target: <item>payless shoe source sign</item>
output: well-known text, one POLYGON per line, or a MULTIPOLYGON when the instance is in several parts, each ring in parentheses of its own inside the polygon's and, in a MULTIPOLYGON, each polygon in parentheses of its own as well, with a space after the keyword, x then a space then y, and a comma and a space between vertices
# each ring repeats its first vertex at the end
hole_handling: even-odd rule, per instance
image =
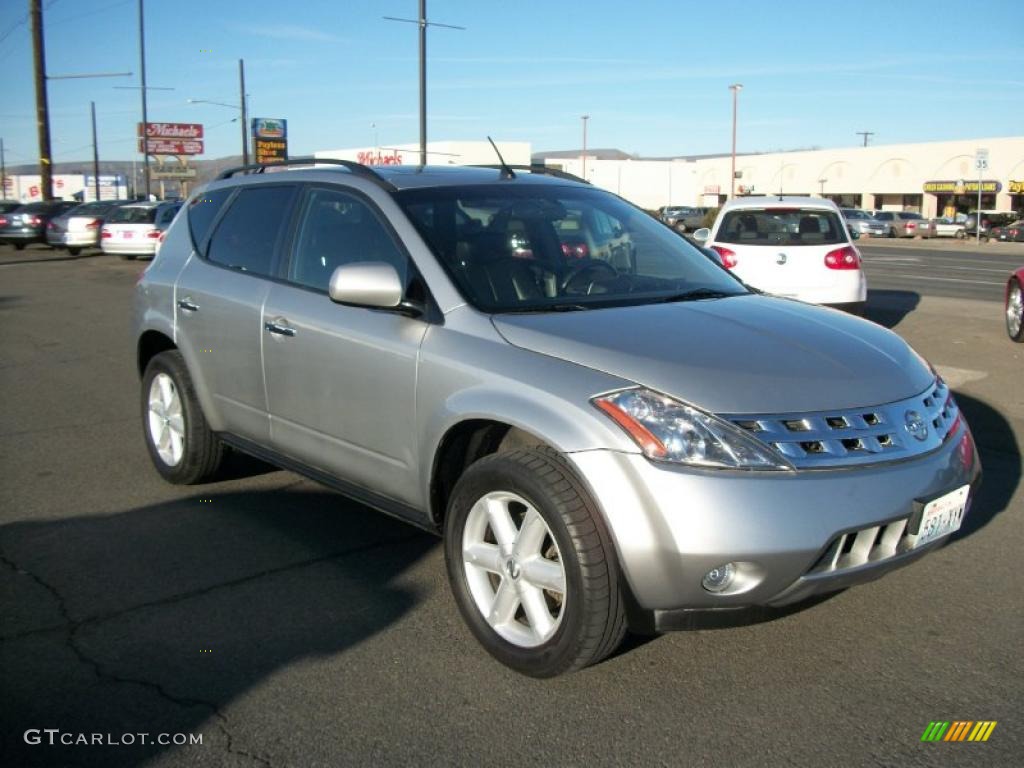
POLYGON ((266 118, 252 118, 251 127, 254 161, 258 164, 268 164, 281 163, 287 161, 287 123, 286 119, 266 118))

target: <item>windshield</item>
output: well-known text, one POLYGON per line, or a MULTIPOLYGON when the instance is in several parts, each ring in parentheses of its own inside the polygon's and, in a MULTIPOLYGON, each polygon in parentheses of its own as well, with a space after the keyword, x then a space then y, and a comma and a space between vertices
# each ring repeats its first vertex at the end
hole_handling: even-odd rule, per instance
POLYGON ((843 209, 842 212, 845 218, 849 220, 865 220, 870 218, 864 211, 853 209, 843 209))
POLYGON ((565 186, 503 184, 406 190, 395 196, 469 303, 487 312, 575 310, 689 298, 710 298, 748 293, 743 285, 688 242, 639 209, 602 190, 565 186))
POLYGON ((155 222, 156 211, 156 207, 147 207, 125 206, 113 210, 106 218, 106 223, 145 224, 155 222))
POLYGON ((720 226, 714 237, 715 242, 746 245, 827 245, 847 242, 844 228, 835 212, 824 209, 778 207, 774 208, 732 210, 725 213, 720 226))

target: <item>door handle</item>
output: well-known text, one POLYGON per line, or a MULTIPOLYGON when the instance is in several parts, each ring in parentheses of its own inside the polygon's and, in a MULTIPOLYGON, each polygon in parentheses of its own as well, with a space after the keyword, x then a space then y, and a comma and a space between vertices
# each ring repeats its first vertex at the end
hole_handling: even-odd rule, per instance
POLYGON ((190 312, 194 312, 199 310, 199 306, 192 301, 190 296, 182 299, 177 302, 179 308, 186 311, 190 312))
POLYGON ((296 333, 294 329, 292 328, 277 322, 267 322, 265 325, 265 330, 271 333, 282 336, 294 337, 296 333))

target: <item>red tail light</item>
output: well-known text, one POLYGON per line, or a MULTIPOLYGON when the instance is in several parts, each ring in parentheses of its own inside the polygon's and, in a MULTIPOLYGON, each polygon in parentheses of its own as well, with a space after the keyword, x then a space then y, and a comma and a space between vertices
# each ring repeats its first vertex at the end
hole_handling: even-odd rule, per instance
POLYGON ((102 221, 99 219, 94 219, 86 225, 86 228, 92 230, 98 229, 102 225, 102 221))
POLYGON ((42 223, 42 219, 37 216, 31 216, 27 221, 28 224, 32 226, 40 226, 42 223))
POLYGON ((49 230, 55 229, 55 225, 53 222, 49 222, 47 225, 47 229, 51 229, 49 230))
POLYGON ((825 266, 830 269, 839 270, 856 270, 860 268, 861 260, 859 252, 853 246, 845 246, 845 247, 828 252, 824 259, 825 266))
POLYGON ((738 261, 735 252, 727 248, 716 245, 710 247, 717 252, 721 258, 723 264, 727 269, 731 269, 737 267, 738 261))
POLYGON ((6 226, 8 222, 8 220, 6 217, 0 216, 0 227, 6 226))
POLYGON ((913 229, 917 226, 915 222, 911 221, 906 224, 907 229, 913 229))
POLYGON ((158 230, 152 230, 147 232, 146 237, 152 239, 158 239, 161 234, 158 230))
POLYGON ((101 238, 103 239, 107 239, 112 237, 111 231, 104 229, 101 232, 101 238))
POLYGON ((569 258, 587 258, 589 255, 589 247, 584 243, 562 243, 561 248, 563 255, 569 258))
POLYGON ((1010 235, 1015 237, 1019 234, 1019 230, 1015 229, 1010 229, 1009 232, 1010 235))

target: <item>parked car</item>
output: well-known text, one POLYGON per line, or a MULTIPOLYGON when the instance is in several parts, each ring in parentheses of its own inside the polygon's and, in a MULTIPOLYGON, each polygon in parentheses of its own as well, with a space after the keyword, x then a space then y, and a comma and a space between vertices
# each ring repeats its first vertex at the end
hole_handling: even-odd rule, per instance
POLYGON ((74 201, 50 201, 48 202, 35 202, 22 205, 7 213, 0 214, 0 243, 11 243, 17 251, 32 243, 46 243, 46 226, 52 218, 77 205, 74 201))
POLYGON ((946 217, 942 217, 935 220, 935 237, 954 237, 962 240, 965 236, 965 225, 962 220, 958 221, 956 218, 946 217))
POLYGON ((731 201, 722 208, 712 228, 700 230, 693 235, 696 241, 719 252, 724 265, 746 283, 768 293, 818 304, 825 304, 862 314, 867 290, 866 279, 861 266, 861 255, 852 242, 860 235, 849 231, 836 204, 821 198, 784 197, 772 198, 757 197, 731 201))
POLYGON ((153 256, 157 251, 162 232, 167 229, 182 205, 181 201, 166 201, 164 202, 141 202, 120 206, 109 212, 101 230, 101 248, 105 254, 115 254, 124 259, 133 259, 143 256, 153 256))
POLYGON ((874 218, 882 223, 886 229, 886 236, 891 238, 900 237, 911 237, 920 236, 926 239, 934 235, 934 225, 918 213, 901 211, 875 211, 874 218))
POLYGON ((861 237, 868 236, 884 236, 888 233, 886 225, 874 218, 871 214, 866 211, 858 209, 841 209, 841 212, 851 232, 856 231, 861 237))
POLYGON ((661 220, 668 225, 683 232, 694 231, 703 226, 703 219, 709 209, 701 207, 673 206, 662 209, 661 220))
POLYGON ((989 232, 989 237, 993 240, 1007 242, 1024 242, 1024 219, 1018 219, 1008 224, 992 227, 989 232))
MULTIPOLYGON (((522 169, 368 167, 334 160, 335 167, 240 175, 228 171, 190 199, 135 289, 135 336, 145 443, 156 470, 172 483, 196 483, 214 477, 227 444, 332 485, 362 502, 442 534, 449 581, 465 623, 493 657, 526 674, 546 678, 593 663, 613 652, 629 626, 639 631, 671 629, 699 610, 787 604, 878 577, 939 547, 960 527, 979 482, 980 464, 969 430, 946 383, 899 336, 880 326, 832 310, 758 294, 639 209, 603 189, 522 169), (622 262, 564 254, 556 226, 573 212, 585 230, 598 226, 629 240, 632 259, 622 262), (530 239, 530 256, 514 254, 510 240, 521 231, 530 239), (481 211, 474 226, 459 225, 461 214, 481 211)), ((802 201, 777 204, 807 209, 800 217, 777 213, 781 235, 836 236, 835 250, 849 247, 837 208, 802 201)))
POLYGON ((47 242, 52 246, 59 248, 66 248, 71 255, 76 255, 86 248, 99 246, 100 233, 104 218, 112 209, 132 201, 126 200, 115 200, 113 201, 97 201, 81 204, 50 220, 47 226, 46 235, 47 242))
MULTIPOLYGON (((1005 212, 981 210, 981 224, 980 239, 987 241, 990 237, 990 230, 994 227, 998 227, 1010 224, 1019 218, 1019 215, 1013 212, 1005 212)), ((967 217, 965 223, 965 237, 978 237, 977 223, 978 217, 977 212, 971 212, 967 217)))
POLYGON ((1020 267, 1012 274, 1007 283, 1005 298, 1005 314, 1007 331, 1010 338, 1016 342, 1024 342, 1024 267, 1020 267))

